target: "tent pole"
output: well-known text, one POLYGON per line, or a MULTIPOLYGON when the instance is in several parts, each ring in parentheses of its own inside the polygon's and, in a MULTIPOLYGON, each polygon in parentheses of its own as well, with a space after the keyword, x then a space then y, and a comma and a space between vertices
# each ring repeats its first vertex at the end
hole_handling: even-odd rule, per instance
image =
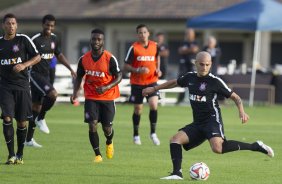
POLYGON ((256 67, 259 62, 260 55, 261 33, 260 31, 256 31, 255 34, 254 47, 253 58, 252 67, 251 82, 250 91, 249 102, 249 106, 252 107, 254 102, 255 83, 256 77, 256 67))

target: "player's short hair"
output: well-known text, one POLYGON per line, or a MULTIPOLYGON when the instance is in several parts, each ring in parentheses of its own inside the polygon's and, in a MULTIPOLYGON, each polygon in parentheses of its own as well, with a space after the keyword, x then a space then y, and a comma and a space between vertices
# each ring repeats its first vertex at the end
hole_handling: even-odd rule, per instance
POLYGON ((45 15, 42 19, 42 24, 43 24, 47 21, 55 21, 56 23, 56 19, 55 16, 51 15, 52 14, 49 14, 45 15))
POLYGON ((8 14, 4 15, 2 22, 5 23, 6 19, 11 18, 15 18, 17 20, 16 16, 15 15, 11 13, 6 13, 8 14))
POLYGON ((104 35, 104 33, 101 29, 97 28, 95 30, 94 28, 91 32, 91 34, 96 33, 96 34, 100 34, 104 35))
POLYGON ((139 24, 138 26, 137 24, 136 31, 138 34, 138 30, 141 28, 147 28, 147 30, 149 30, 147 26, 144 24, 139 24))

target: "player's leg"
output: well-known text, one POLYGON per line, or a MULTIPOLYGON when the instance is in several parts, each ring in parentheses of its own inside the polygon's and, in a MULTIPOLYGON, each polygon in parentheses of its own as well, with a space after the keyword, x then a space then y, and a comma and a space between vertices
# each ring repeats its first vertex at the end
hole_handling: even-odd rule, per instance
POLYGON ((17 138, 17 150, 16 155, 17 159, 16 160, 16 164, 23 164, 23 156, 24 144, 27 134, 27 121, 31 119, 32 117, 32 103, 31 96, 29 90, 25 91, 17 91, 16 95, 17 95, 16 101, 15 114, 15 118, 17 122, 17 132, 16 130, 17 138))
POLYGON ((114 152, 113 136, 114 136, 113 122, 115 114, 116 109, 115 102, 113 101, 109 102, 105 102, 100 104, 100 113, 101 121, 105 137, 106 137, 106 155, 108 159, 109 159, 113 158, 114 152))
POLYGON ((130 102, 134 104, 134 111, 132 116, 133 126, 133 140, 134 144, 141 145, 141 140, 139 134, 139 128, 141 116, 143 109, 143 101, 144 97, 142 95, 142 87, 137 85, 132 85, 131 88, 131 95, 129 99, 130 102))
POLYGON ((102 162, 102 157, 99 146, 99 136, 97 130, 98 121, 97 120, 93 120, 95 121, 89 123, 89 139, 92 147, 95 154, 94 161, 96 163, 102 162))
POLYGON ((148 101, 150 108, 149 116, 150 124, 150 137, 155 145, 160 145, 160 142, 158 138, 156 133, 156 129, 158 114, 157 107, 158 109, 158 102, 159 96, 151 96, 148 100, 148 101))
POLYGON ((58 95, 56 90, 54 89, 52 89, 45 97, 43 101, 42 107, 39 114, 38 113, 37 121, 40 121, 45 119, 45 116, 47 112, 48 111, 52 108, 56 101, 58 95))
POLYGON ((91 100, 86 99, 85 101, 84 108, 84 122, 88 123, 89 129, 89 140, 93 150, 95 154, 94 161, 96 163, 102 162, 102 156, 100 152, 99 145, 99 137, 97 129, 98 128, 99 114, 100 107, 98 102, 91 100))
POLYGON ((217 153, 222 154, 235 151, 244 150, 256 151, 264 153, 271 157, 275 156, 274 155, 274 153, 271 148, 260 141, 259 141, 252 143, 247 143, 234 140, 226 140, 224 134, 223 128, 223 124, 215 121, 210 121, 204 129, 209 140, 211 148, 212 148, 213 152, 217 153))
POLYGON ((182 146, 187 151, 196 147, 203 143, 206 139, 198 129, 194 122, 180 129, 177 134, 173 136, 170 140, 170 153, 173 166, 173 170, 170 176, 164 177, 160 179, 173 180, 179 180, 183 179, 182 172, 182 146))
POLYGON ((57 92, 49 81, 49 77, 47 76, 43 76, 35 72, 31 72, 31 85, 33 102, 42 106, 38 107, 40 106, 34 108, 34 115, 35 123, 42 132, 49 134, 50 132, 48 127, 44 118, 46 113, 53 105, 55 103, 57 92))
POLYGON ((14 149, 14 136, 13 119, 15 112, 15 108, 14 110, 15 104, 14 97, 11 91, 6 89, 7 88, 0 88, 0 96, 1 94, 0 102, 2 113, 1 117, 3 120, 3 132, 9 155, 8 154, 8 159, 6 163, 7 164, 14 164, 16 159, 14 149))

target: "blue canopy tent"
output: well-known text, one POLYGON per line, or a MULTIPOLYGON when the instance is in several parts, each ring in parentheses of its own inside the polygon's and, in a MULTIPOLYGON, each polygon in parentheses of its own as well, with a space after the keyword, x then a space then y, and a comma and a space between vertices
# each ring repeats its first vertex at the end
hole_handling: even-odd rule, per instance
POLYGON ((256 63, 259 63, 259 57, 261 41, 261 31, 282 31, 282 4, 274 0, 248 0, 243 2, 239 3, 221 10, 193 18, 187 21, 187 27, 203 29, 229 29, 246 30, 255 31, 255 42, 252 65, 252 74, 250 94, 249 101, 249 106, 253 106, 256 72, 256 63))

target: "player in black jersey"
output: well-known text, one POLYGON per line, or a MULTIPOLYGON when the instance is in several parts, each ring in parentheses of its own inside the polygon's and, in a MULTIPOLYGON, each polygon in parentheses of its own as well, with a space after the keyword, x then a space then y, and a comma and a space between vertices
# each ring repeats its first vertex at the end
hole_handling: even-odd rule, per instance
POLYGON ((34 35, 32 39, 38 50, 41 56, 41 61, 37 64, 32 67, 31 72, 31 82, 32 100, 33 104, 32 105, 33 119, 29 121, 29 124, 27 136, 25 145, 29 146, 38 147, 42 147, 41 145, 37 144, 33 138, 34 133, 36 125, 40 128, 39 129, 45 133, 49 134, 49 129, 46 123, 45 118, 46 112, 51 109, 55 102, 57 97, 57 92, 54 88, 50 81, 49 74, 49 66, 51 61, 54 56, 57 57, 58 61, 68 68, 70 71, 72 76, 75 77, 77 76, 70 66, 65 56, 62 54, 59 42, 57 36, 53 33, 55 26, 56 20, 53 15, 45 15, 42 20, 42 32, 34 35))
POLYGON ((182 150, 181 145, 187 151, 198 146, 206 140, 208 140, 211 146, 212 151, 219 154, 242 150, 248 150, 261 152, 268 155, 270 157, 274 157, 274 153, 272 149, 261 141, 258 141, 251 144, 232 140, 226 140, 224 133, 223 122, 221 117, 221 113, 217 99, 219 93, 227 98, 231 98, 235 103, 238 109, 240 118, 242 123, 246 123, 250 117, 245 113, 241 99, 235 92, 231 91, 225 83, 219 78, 210 73, 211 63, 211 57, 208 52, 202 51, 197 54, 195 64, 196 68, 196 72, 189 72, 175 80, 171 80, 158 86, 147 88, 143 90, 143 95, 145 96, 158 90, 172 88, 177 86, 188 87, 189 91, 189 97, 193 113, 193 122, 190 124, 180 129, 170 140, 170 152, 173 165, 173 171, 170 176, 165 177, 160 179, 176 180, 183 179, 181 170, 182 156, 182 150))
POLYGON ((0 37, 0 105, 2 112, 1 118, 3 119, 3 131, 9 154, 6 164, 23 164, 23 155, 24 143, 27 131, 26 125, 26 121, 32 117, 31 106, 31 101, 28 72, 27 69, 40 61, 40 56, 32 40, 26 35, 16 33, 17 29, 17 20, 14 14, 6 14, 3 19, 2 26, 4 30, 4 35, 0 37), (16 130, 18 148, 16 154, 14 151, 14 138, 13 117, 17 122, 17 132, 16 130))

